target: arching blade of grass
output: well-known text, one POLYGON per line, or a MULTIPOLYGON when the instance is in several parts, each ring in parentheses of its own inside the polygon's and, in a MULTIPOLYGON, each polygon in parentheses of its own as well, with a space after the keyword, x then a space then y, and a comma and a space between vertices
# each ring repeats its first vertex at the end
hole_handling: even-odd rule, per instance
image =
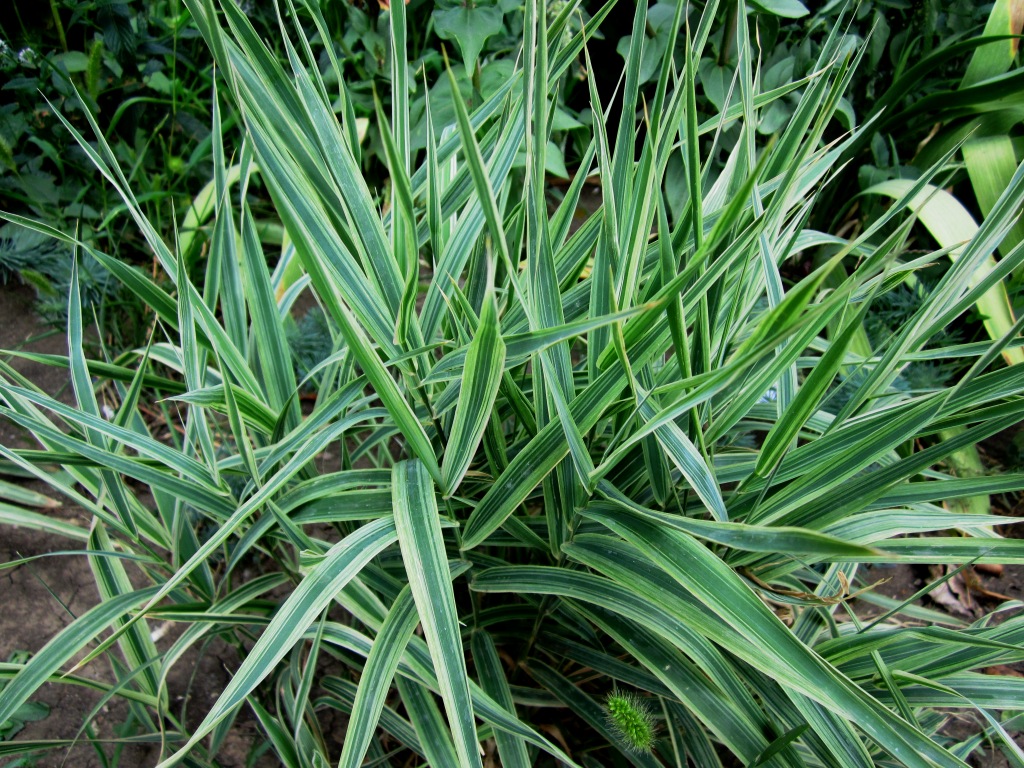
POLYGON ((383 518, 367 524, 332 547, 313 568, 283 605, 199 726, 195 730, 187 743, 173 755, 160 763, 161 768, 167 768, 174 764, 236 708, 242 704, 258 683, 270 674, 276 664, 287 654, 339 591, 374 557, 397 538, 394 521, 390 518, 383 518))
POLYGON ((588 510, 600 510, 611 514, 614 508, 628 509, 632 513, 664 526, 683 531, 695 537, 723 544, 737 550, 759 551, 791 556, 800 555, 815 555, 832 558, 857 558, 876 554, 871 548, 841 540, 806 529, 747 525, 741 523, 704 520, 669 514, 642 507, 629 499, 624 494, 609 483, 603 480, 598 489, 608 498, 611 503, 594 502, 588 506, 588 510))
MULTIPOLYGON (((491 636, 484 631, 475 631, 471 637, 472 655, 481 687, 502 706, 512 713, 516 711, 504 669, 491 636)), ((508 768, 528 768, 530 762, 524 739, 498 729, 494 735, 502 765, 508 768)))
POLYGON ((83 542, 88 540, 88 531, 75 524, 52 518, 44 514, 27 510, 11 505, 0 503, 0 523, 7 525, 45 532, 66 538, 83 542))
MULTIPOLYGON (((32 477, 46 484, 62 495, 76 503, 113 529, 124 531, 123 526, 119 518, 107 510, 104 505, 97 503, 91 495, 91 487, 87 486, 83 493, 77 489, 78 484, 86 485, 81 478, 71 471, 66 474, 56 475, 48 470, 45 463, 35 464, 23 455, 24 451, 16 453, 0 444, 0 456, 12 466, 24 473, 24 477, 32 477)), ((168 541, 167 533, 158 525, 142 516, 139 521, 151 523, 143 526, 142 534, 149 540, 156 542, 161 546, 166 546, 168 541)), ((42 459, 54 460, 54 449, 48 446, 47 450, 42 452, 42 459)), ((70 453, 65 455, 64 460, 73 460, 78 457, 70 453)), ((44 528, 47 528, 56 521, 50 520, 44 528)), ((61 527, 57 522, 56 529, 61 527)))
POLYGON ((101 252, 72 236, 42 222, 8 212, 0 211, 0 218, 44 235, 71 247, 75 247, 95 259, 144 304, 154 310, 164 323, 168 323, 171 328, 177 328, 177 315, 175 301, 150 278, 135 268, 113 257, 101 252))
MULTIPOLYGON (((72 385, 80 409, 98 419, 100 411, 89 373, 84 350, 81 296, 76 253, 72 266, 68 313, 68 356, 72 385)), ((138 536, 138 527, 121 477, 112 471, 101 469, 99 475, 105 491, 110 496, 113 508, 124 525, 133 536, 138 536)), ((85 437, 89 442, 98 447, 107 448, 107 442, 98 430, 86 428, 85 437)))
POLYGON ((481 765, 477 738, 454 597, 449 577, 445 549, 432 482, 423 465, 414 460, 396 464, 393 470, 392 484, 396 526, 406 572, 428 645, 461 765, 467 768, 481 765))
POLYGON ((898 720, 829 667, 799 642, 779 620, 738 578, 735 573, 704 547, 685 534, 660 529, 638 518, 626 515, 611 516, 588 509, 586 515, 601 522, 634 543, 650 558, 750 642, 776 655, 785 672, 773 670, 781 681, 850 718, 882 747, 909 766, 926 766, 930 760, 940 765, 959 766, 963 765, 916 729, 898 720))
MULTIPOLYGON (((98 681, 85 677, 56 672, 51 677, 48 682, 53 683, 74 685, 104 694, 105 699, 109 696, 116 695, 127 700, 153 707, 157 707, 159 703, 157 698, 123 686, 119 684, 111 684, 98 681)), ((27 664, 15 663, 5 662, 0 664, 0 681, 5 683, 14 678, 27 664)))
POLYGON ((410 589, 407 585, 395 601, 377 635, 362 672, 352 708, 352 712, 338 764, 339 768, 357 768, 362 765, 366 752, 375 730, 398 664, 418 623, 419 619, 410 589))
POLYGON ((1018 539, 992 539, 980 536, 967 538, 939 537, 924 537, 913 539, 896 539, 876 545, 877 554, 856 558, 861 562, 891 562, 952 564, 968 562, 976 559, 980 563, 1024 564, 1024 542, 1018 539))
MULTIPOLYGON (((181 336, 179 353, 187 388, 194 390, 202 389, 205 385, 207 376, 206 351, 199 348, 195 319, 198 305, 205 306, 189 280, 183 261, 179 255, 178 266, 181 293, 178 300, 179 330, 181 336)), ((220 477, 210 424, 201 406, 187 408, 185 416, 185 434, 186 452, 200 454, 215 482, 220 484, 220 477), (198 442, 198 451, 192 444, 198 442)))
MULTIPOLYGON (((206 277, 203 292, 204 301, 211 305, 221 304, 225 330, 237 348, 245 350, 247 343, 245 300, 239 267, 238 246, 235 237, 235 220, 227 180, 227 176, 233 176, 235 181, 241 178, 240 169, 233 170, 226 167, 224 143, 224 132, 220 114, 220 100, 215 80, 212 101, 212 134, 216 220, 207 259, 206 277)), ((187 246, 181 243, 181 237, 179 233, 179 245, 185 267, 191 266, 187 246)), ((244 183, 241 197, 245 198, 244 183)), ((188 213, 192 213, 197 209, 193 208, 188 213)))
POLYGON ((157 590, 153 587, 120 595, 97 605, 79 617, 54 637, 30 659, 4 687, 0 703, 0 723, 5 721, 38 690, 40 686, 56 673, 77 654, 98 638, 104 630, 129 611, 153 596, 157 590))
POLYGON ((442 463, 443 486, 446 497, 454 494, 478 451, 479 445, 493 408, 500 384, 505 358, 506 346, 501 336, 493 288, 488 286, 476 332, 468 348, 460 394, 447 450, 442 463))
POLYGON ((429 690, 416 683, 400 679, 396 683, 419 741, 429 765, 448 765, 455 766, 460 764, 460 758, 453 743, 444 718, 429 690))
MULTIPOLYGON (((160 668, 151 664, 160 656, 151 635, 149 624, 145 620, 141 620, 125 633, 119 642, 120 649, 130 670, 142 670, 137 685, 145 693, 155 697, 158 693, 160 668)), ((108 602, 120 596, 133 594, 134 590, 124 565, 119 559, 100 556, 89 556, 89 562, 101 599, 108 602)), ((90 534, 89 549, 100 553, 113 552, 113 546, 102 523, 97 523, 90 534)))

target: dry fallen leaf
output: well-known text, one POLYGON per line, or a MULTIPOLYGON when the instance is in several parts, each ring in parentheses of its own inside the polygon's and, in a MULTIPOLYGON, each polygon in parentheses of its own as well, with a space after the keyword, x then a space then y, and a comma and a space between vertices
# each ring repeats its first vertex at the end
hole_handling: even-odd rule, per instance
MULTIPOLYGON (((966 618, 975 618, 979 615, 977 605, 972 601, 965 573, 970 569, 964 569, 933 589, 929 594, 930 599, 953 615, 966 618)), ((940 579, 957 568, 947 564, 946 566, 933 566, 930 570, 933 579, 940 579)))
POLYGON ((1008 665, 997 665, 984 668, 980 671, 984 674, 1008 676, 1015 677, 1024 677, 1024 673, 1008 665))
POLYGON ((536 727, 553 738, 558 742, 562 749, 568 756, 572 757, 572 753, 559 728, 552 724, 538 724, 536 727))
POLYGON ((1002 575, 1005 567, 1001 564, 995 563, 977 563, 974 567, 975 570, 992 576, 998 577, 1002 575))

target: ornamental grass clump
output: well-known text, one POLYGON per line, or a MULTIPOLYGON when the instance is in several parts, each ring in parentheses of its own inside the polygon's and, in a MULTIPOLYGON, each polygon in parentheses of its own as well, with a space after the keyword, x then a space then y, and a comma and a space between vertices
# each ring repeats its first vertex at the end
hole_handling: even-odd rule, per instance
MULTIPOLYGON (((1015 519, 946 509, 945 500, 1024 489, 1024 476, 956 477, 945 459, 1021 421, 1024 409, 1019 320, 971 343, 936 344, 946 327, 1003 291, 1002 279, 1024 260, 1022 248, 990 261, 1024 202, 1024 169, 1019 168, 976 233, 952 251, 921 252, 910 201, 945 178, 952 151, 854 238, 808 228, 809 215, 855 134, 835 137, 833 120, 854 66, 837 27, 810 77, 763 92, 748 24, 735 25, 739 62, 731 106, 709 121, 697 121, 695 64, 714 30, 715 1, 685 25, 680 3, 665 57, 650 100, 637 97, 647 4, 637 3, 613 142, 592 80, 593 137, 572 183, 552 208, 544 170, 555 90, 609 8, 573 27, 577 4, 527 0, 523 46, 513 74, 471 113, 454 86, 454 127, 430 134, 424 154, 411 151, 404 3, 390 5, 391 112, 376 115, 391 181, 382 199, 364 184, 354 112, 336 52, 304 37, 290 1, 280 14, 285 63, 276 60, 233 1, 185 0, 216 61, 220 87, 242 122, 239 136, 225 130, 213 99, 216 211, 204 270, 192 270, 146 218, 94 121, 94 141, 69 128, 131 213, 163 272, 158 280, 69 235, 8 215, 95 258, 154 313, 152 343, 111 360, 85 354, 77 275, 71 275, 67 357, 38 359, 69 369, 76 404, 55 400, 3 363, 2 415, 31 433, 44 450, 0 450, 12 467, 44 480, 91 515, 90 525, 57 529, 85 546, 101 599, 23 663, 1 665, 0 723, 47 684, 86 684, 131 707, 139 739, 159 744, 159 765, 213 765, 240 711, 255 719, 280 765, 573 765, 957 766, 987 742, 1018 755, 1007 728, 1024 695, 1022 678, 979 671, 1023 658, 1024 620, 1008 609, 969 625, 919 605, 883 597, 863 581, 865 564, 1024 563, 1024 544, 994 531, 1015 519), (216 637, 239 652, 231 679, 198 724, 184 717, 170 674, 216 637), (286 342, 285 319, 303 292, 316 299, 338 331, 330 354, 299 380, 286 342), (873 347, 863 331, 874 302, 937 262, 946 270, 892 336, 873 347), (280 254, 265 253, 246 195, 257 172, 289 237, 280 254), (908 364, 957 360, 961 371, 948 385, 910 389, 894 384, 908 364), (781 97, 797 99, 792 119, 770 143, 757 134, 760 113, 781 97), (570 227, 586 177, 599 176, 604 203, 576 232, 570 227), (959 741, 941 727, 952 709, 980 712, 980 735, 959 741), (670 158, 680 158, 686 196, 673 217, 663 189, 670 158), (77 675, 85 662, 108 665, 107 682, 77 675), (343 741, 324 726, 333 711, 348 718, 343 741), (154 627, 167 621, 184 629, 161 640, 154 627)), ((54 531, 43 514, 25 509, 4 515, 4 523, 54 531)), ((3 754, 57 746, 12 741, 3 754)), ((315 3, 301 9, 329 40, 315 3)))

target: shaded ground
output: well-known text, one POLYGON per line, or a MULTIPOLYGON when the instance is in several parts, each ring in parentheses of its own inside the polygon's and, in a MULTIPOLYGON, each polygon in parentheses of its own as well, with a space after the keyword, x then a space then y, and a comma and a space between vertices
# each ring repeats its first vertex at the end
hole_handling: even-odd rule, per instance
MULTIPOLYGON (((37 652, 46 642, 99 601, 87 558, 77 554, 50 555, 0 572, 0 661, 7 661, 15 652, 37 652)), ((41 753, 35 763, 40 768, 92 768, 104 765, 93 746, 80 737, 79 728, 101 700, 100 693, 78 686, 49 684, 33 700, 49 705, 49 715, 42 720, 27 723, 16 739, 81 739, 74 748, 41 753)), ((168 683, 171 700, 187 704, 188 720, 194 726, 211 705, 230 678, 230 669, 237 665, 232 649, 216 641, 201 655, 194 653, 177 664, 168 683)), ((32 309, 33 293, 28 287, 10 284, 0 289, 0 350, 22 349, 39 353, 66 354, 65 338, 38 321, 32 309)), ((0 531, 0 563, 85 547, 71 540, 30 530, 4 526, 0 531)), ((252 745, 262 741, 255 725, 245 712, 217 758, 224 768, 243 768, 252 745)), ((10 361, 17 370, 46 391, 71 403, 71 393, 67 373, 60 369, 15 358, 10 361)), ((125 721, 127 706, 113 701, 101 707, 91 722, 95 739, 116 738, 115 728, 125 721)), ((128 745, 122 749, 114 765, 145 767, 156 764, 159 748, 155 745, 128 745)), ((0 418, 0 444, 12 447, 36 447, 10 421, 0 418)), ((65 506, 47 514, 87 528, 89 517, 77 507, 65 506)), ((83 677, 112 682, 112 673, 102 662, 95 662, 76 672, 83 677)), ((172 626, 150 626, 162 635, 157 647, 164 651, 173 641, 178 631, 172 626)), ((42 482, 25 484, 34 490, 46 493, 48 488, 42 482)), ((113 747, 107 744, 106 755, 112 757, 113 747)), ((10 762, 0 758, 0 767, 10 762)))
MULTIPOLYGON (((44 643, 99 601, 87 559, 77 555, 55 555, 0 572, 0 588, 4 609, 0 616, 0 658, 6 660, 16 651, 37 651, 44 643)), ((229 680, 229 665, 234 666, 231 650, 218 643, 203 655, 193 654, 175 666, 169 682, 170 697, 176 702, 175 710, 187 698, 189 720, 194 726, 229 680)), ((51 707, 47 718, 26 725, 16 739, 75 739, 87 715, 94 710, 101 698, 97 692, 76 686, 50 684, 34 699, 51 707)), ((0 560, 6 561, 75 548, 64 540, 26 530, 5 528, 0 545, 0 560)), ((62 749, 41 755, 37 763, 40 768, 64 765, 86 768, 102 765, 92 746, 84 740, 70 751, 62 749)), ((219 759, 224 768, 241 768, 256 734, 252 722, 242 719, 239 732, 231 736, 219 759)), ((127 707, 117 702, 104 705, 91 723, 95 739, 117 738, 116 728, 126 719, 127 707)), ((157 762, 158 746, 129 745, 120 752, 120 766, 152 766, 157 762)), ((102 662, 94 662, 76 673, 85 677, 110 682, 114 677, 102 662)), ((81 524, 88 524, 86 517, 64 509, 54 516, 81 524)), ((172 628, 158 643, 158 648, 165 651, 176 636, 172 628)), ((161 632, 167 628, 153 624, 150 629, 161 632)))

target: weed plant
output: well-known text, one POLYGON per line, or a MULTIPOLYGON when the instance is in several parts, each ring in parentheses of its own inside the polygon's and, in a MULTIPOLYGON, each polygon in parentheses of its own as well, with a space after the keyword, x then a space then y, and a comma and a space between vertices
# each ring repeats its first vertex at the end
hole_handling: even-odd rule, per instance
MULTIPOLYGON (((1024 168, 1019 168, 976 233, 952 252, 908 250, 914 197, 944 179, 953 149, 854 239, 807 228, 817 198, 840 171, 839 159, 859 133, 824 140, 863 51, 847 56, 837 24, 808 79, 763 90, 747 24, 736 24, 738 102, 704 123, 696 119, 697 70, 719 6, 711 1, 691 29, 677 6, 669 44, 684 46, 683 67, 663 59, 652 100, 637 99, 646 33, 646 3, 638 3, 626 59, 623 115, 611 143, 593 80, 593 140, 565 197, 549 210, 544 163, 559 84, 609 7, 577 26, 575 4, 527 0, 521 56, 501 88, 471 113, 452 86, 453 129, 429 134, 422 157, 412 149, 404 3, 390 6, 391 107, 376 114, 391 179, 386 199, 378 200, 360 175, 357 132, 350 110, 335 118, 341 67, 326 50, 337 79, 330 88, 289 1, 281 10, 282 66, 232 0, 186 0, 245 128, 239 141, 212 112, 216 213, 204 281, 193 285, 181 255, 148 219, 94 122, 96 144, 67 126, 123 201, 174 290, 66 233, 10 214, 6 217, 95 258, 155 314, 151 343, 113 360, 85 356, 79 272, 71 273, 66 358, 36 358, 68 367, 76 402, 65 406, 3 364, 0 413, 35 436, 42 450, 0 449, 10 468, 43 480, 90 515, 89 526, 59 523, 26 507, 5 508, 2 520, 84 542, 101 600, 24 662, 1 664, 0 723, 10 718, 46 684, 85 685, 129 705, 138 734, 161 745, 160 765, 211 766, 241 710, 252 713, 280 765, 575 765, 960 766, 987 743, 1021 758, 1009 732, 1024 695, 1021 678, 980 671, 1023 658, 1024 621, 1010 604, 969 626, 910 601, 886 599, 861 577, 868 563, 1024 563, 1024 545, 995 532, 1015 519, 956 512, 949 499, 1024 489, 1024 474, 957 478, 945 459, 1021 421, 1024 405, 1019 320, 982 342, 947 344, 941 332, 995 291, 1024 257, 1021 247, 990 261, 1024 202, 1024 168), (168 687, 169 672, 215 636, 239 649, 240 665, 201 722, 191 728, 168 687), (298 380, 282 322, 300 292, 311 292, 339 333, 330 355, 298 380), (936 262, 949 266, 889 337, 866 353, 855 344, 875 303, 936 262), (291 242, 275 263, 263 251, 245 192, 257 167, 291 242), (967 369, 947 385, 909 389, 896 382, 918 360, 959 360, 967 369), (801 90, 786 129, 766 143, 756 130, 765 109, 801 90), (585 177, 600 177, 604 205, 576 231, 570 229, 585 177), (941 728, 954 709, 975 711, 983 724, 978 736, 957 741, 941 728), (674 157, 685 171, 684 199, 666 203, 663 181, 674 157), (344 742, 332 742, 322 723, 332 710, 349 717, 344 742), (109 683, 78 674, 86 661, 109 665, 109 683), (711 183, 706 158, 722 151, 729 160, 711 183), (160 622, 182 625, 171 641, 152 639, 160 622), (841 407, 829 407, 838 380, 848 382, 841 407), (230 164, 239 164, 239 193, 227 185, 230 164), (163 413, 156 423, 139 409, 148 400, 163 413), (298 398, 307 382, 316 385, 312 406, 298 398)), ((67 745, 16 740, 0 745, 6 756, 67 745)))

